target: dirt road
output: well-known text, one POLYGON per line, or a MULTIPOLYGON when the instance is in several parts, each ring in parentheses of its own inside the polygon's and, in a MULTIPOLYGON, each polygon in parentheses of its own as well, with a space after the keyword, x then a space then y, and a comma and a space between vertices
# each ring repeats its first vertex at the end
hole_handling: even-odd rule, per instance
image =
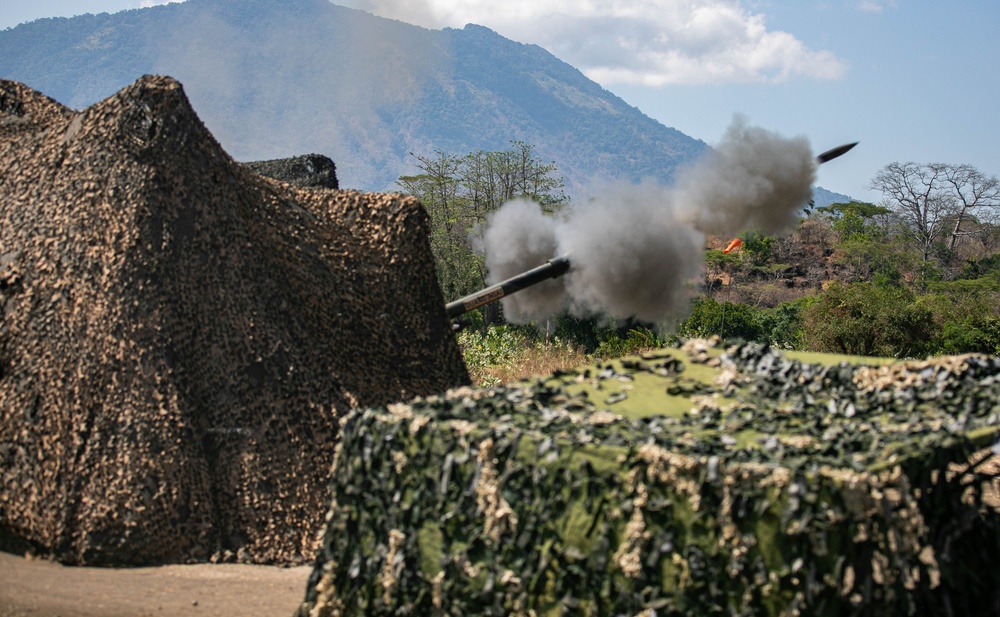
POLYGON ((0 552, 0 617, 290 617, 304 597, 307 580, 312 569, 308 566, 289 568, 227 564, 174 565, 146 568, 117 569, 69 567, 42 560, 27 560, 19 556, 0 552))

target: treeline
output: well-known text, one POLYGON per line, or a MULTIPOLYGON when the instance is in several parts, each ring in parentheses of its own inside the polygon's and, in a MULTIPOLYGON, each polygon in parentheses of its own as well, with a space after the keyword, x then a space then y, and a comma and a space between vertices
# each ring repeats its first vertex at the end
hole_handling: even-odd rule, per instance
MULTIPOLYGON (((671 336, 740 338, 792 349, 873 356, 908 357, 974 352, 1000 354, 1000 182, 968 165, 891 163, 877 173, 870 186, 885 196, 879 204, 854 202, 821 208, 806 207, 796 228, 778 238, 747 232, 741 236, 742 247, 727 254, 721 250, 731 238, 711 238, 705 254, 706 269, 701 293, 693 299, 690 315, 679 324, 607 323, 598 318, 584 319, 562 316, 532 328, 516 329, 524 340, 555 339, 593 353, 609 355, 664 343, 671 336)), ((484 287, 487 278, 482 257, 473 246, 476 228, 508 199, 528 196, 554 212, 568 203, 555 163, 539 161, 528 144, 513 141, 509 150, 457 156, 439 152, 433 157, 415 157, 420 174, 399 179, 400 188, 419 197, 430 212, 433 227, 432 245, 446 302, 484 287)), ((497 304, 472 317, 473 327, 486 337, 488 326, 504 324, 497 304)))
POLYGON ((893 163, 880 170, 870 185, 885 196, 879 205, 856 202, 806 210, 796 229, 779 239, 747 234, 740 252, 728 255, 708 249, 705 294, 694 301, 692 314, 676 331, 682 336, 720 335, 776 344, 785 348, 873 356, 908 357, 975 352, 1000 354, 1000 184, 995 176, 988 176, 967 165, 893 163))

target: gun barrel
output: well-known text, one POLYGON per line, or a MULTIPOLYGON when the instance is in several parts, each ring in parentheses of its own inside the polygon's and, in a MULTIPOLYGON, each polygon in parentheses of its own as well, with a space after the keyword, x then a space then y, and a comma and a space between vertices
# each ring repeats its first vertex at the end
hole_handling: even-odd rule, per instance
POLYGON ((479 291, 447 304, 446 311, 449 319, 453 319, 465 313, 491 302, 551 278, 557 278, 565 274, 570 269, 570 262, 568 256, 564 255, 549 260, 544 264, 479 291))

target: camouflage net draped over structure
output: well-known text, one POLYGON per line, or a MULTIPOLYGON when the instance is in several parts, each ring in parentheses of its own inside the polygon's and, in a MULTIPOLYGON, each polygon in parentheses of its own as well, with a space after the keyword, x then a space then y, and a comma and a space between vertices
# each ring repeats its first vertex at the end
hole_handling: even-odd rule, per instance
POLYGON ((309 154, 283 159, 249 162, 243 164, 256 173, 279 180, 304 187, 339 189, 339 184, 336 174, 336 167, 333 161, 325 156, 317 154, 309 154))
POLYGON ((429 245, 427 215, 414 199, 400 196, 298 188, 257 175, 230 159, 200 122, 177 81, 148 75, 105 101, 76 113, 18 83, 0 80, 0 547, 35 551, 68 563, 120 565, 228 558, 251 562, 293 562, 312 558, 328 497, 330 464, 340 416, 352 408, 387 403, 468 383, 468 377, 444 312, 429 245))
POLYGON ((993 566, 1000 549, 994 460, 977 455, 994 437, 1000 388, 1000 359, 974 356, 879 368, 804 364, 754 346, 742 346, 720 360, 717 350, 696 349, 591 369, 544 382, 491 390, 461 389, 439 396, 353 413, 344 422, 333 474, 333 498, 322 548, 300 615, 816 615, 996 614, 1000 607, 1000 570, 993 566), (631 420, 599 408, 574 391, 581 382, 604 389, 652 377, 664 409, 686 402, 683 411, 631 420), (690 378, 708 363, 715 379, 690 378), (972 460, 990 462, 991 473, 969 466, 972 460))

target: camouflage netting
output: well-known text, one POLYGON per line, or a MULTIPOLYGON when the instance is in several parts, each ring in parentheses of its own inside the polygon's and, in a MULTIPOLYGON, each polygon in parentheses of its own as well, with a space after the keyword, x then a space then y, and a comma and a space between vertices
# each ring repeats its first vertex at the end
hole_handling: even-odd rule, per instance
POLYGON ((298 188, 259 176, 231 159, 201 124, 177 81, 148 75, 107 100, 76 113, 22 85, 0 80, 0 546, 35 551, 75 564, 134 564, 227 558, 256 562, 293 562, 312 557, 328 500, 330 465, 340 417, 351 408, 383 404, 468 383, 468 376, 446 319, 430 253, 427 216, 415 199, 399 196, 298 188))
POLYGON ((288 158, 244 163, 245 166, 256 173, 300 186, 339 189, 335 164, 330 158, 317 154, 309 154, 288 158))
POLYGON ((510 388, 453 390, 444 395, 352 413, 344 422, 333 473, 333 498, 322 548, 299 615, 828 615, 997 614, 1000 609, 1000 544, 995 457, 985 456, 999 423, 1000 358, 969 356, 881 367, 804 364, 754 345, 735 346, 726 353, 695 345, 684 352, 674 350, 510 388), (644 395, 649 414, 630 420, 607 409, 644 395))

